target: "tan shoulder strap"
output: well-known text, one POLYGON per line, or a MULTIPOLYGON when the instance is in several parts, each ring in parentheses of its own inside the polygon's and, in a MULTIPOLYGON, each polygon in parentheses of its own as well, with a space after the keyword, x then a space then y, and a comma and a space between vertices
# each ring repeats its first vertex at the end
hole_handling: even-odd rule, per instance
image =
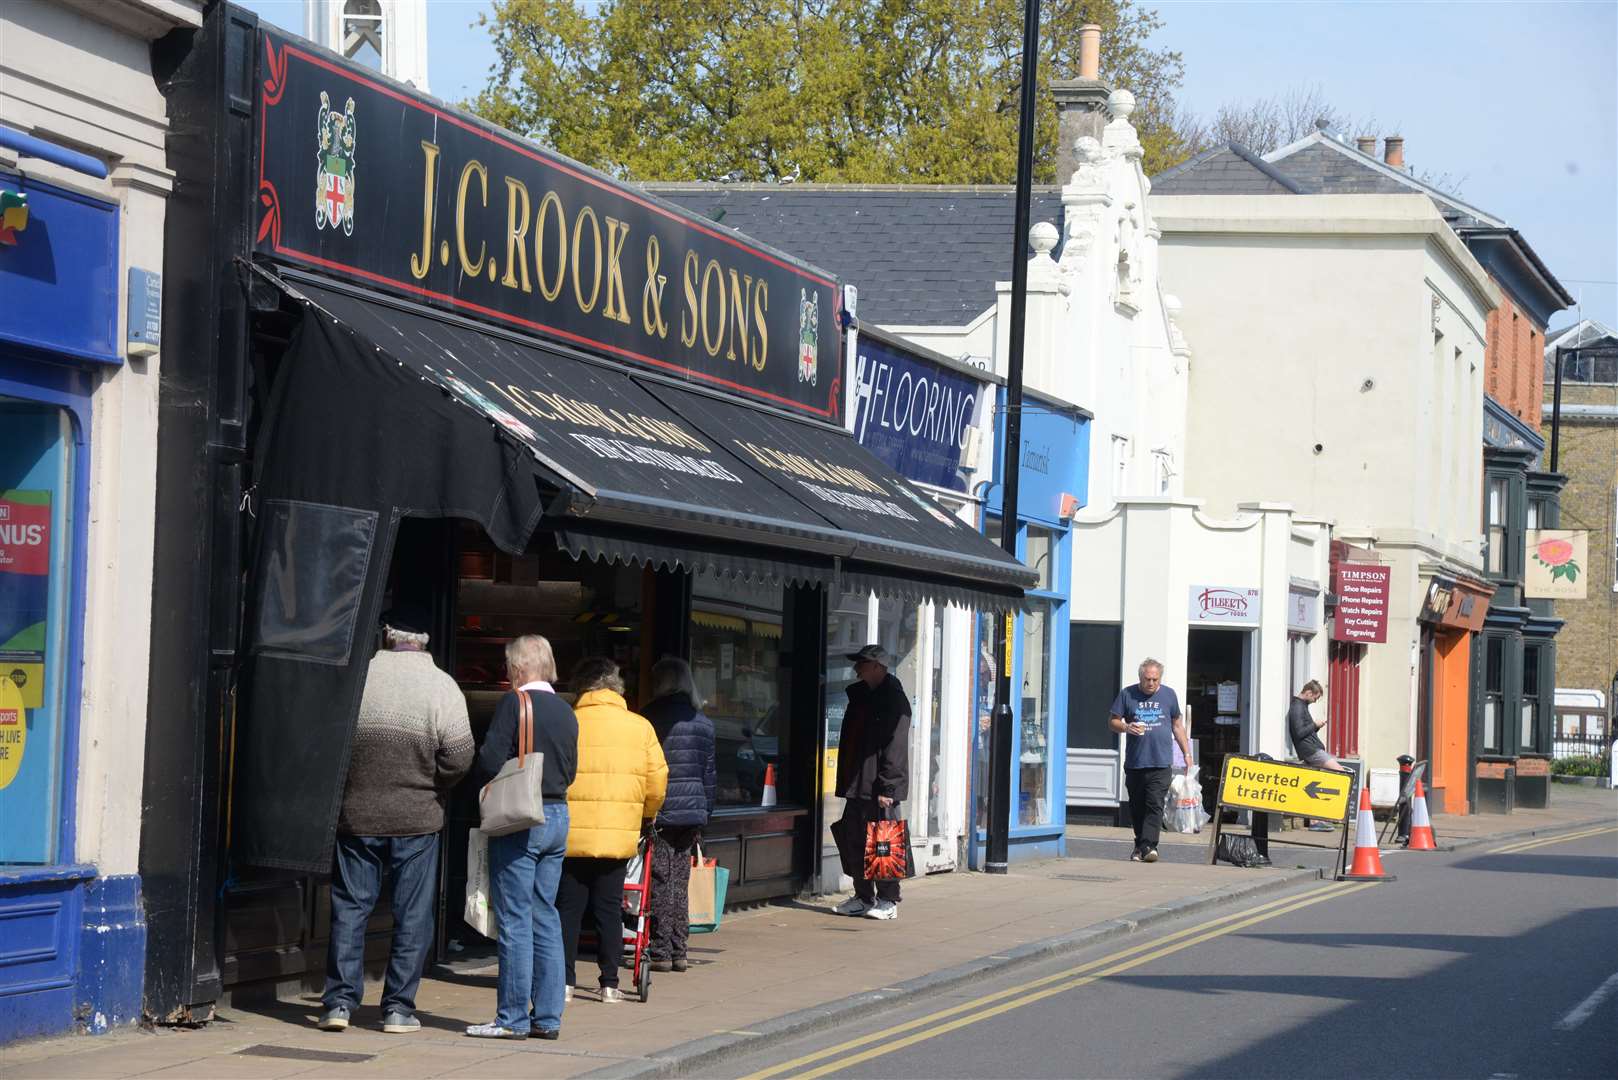
POLYGON ((518 736, 518 767, 523 768, 526 757, 533 752, 534 739, 533 724, 533 707, 531 698, 526 691, 518 690, 520 722, 518 736))

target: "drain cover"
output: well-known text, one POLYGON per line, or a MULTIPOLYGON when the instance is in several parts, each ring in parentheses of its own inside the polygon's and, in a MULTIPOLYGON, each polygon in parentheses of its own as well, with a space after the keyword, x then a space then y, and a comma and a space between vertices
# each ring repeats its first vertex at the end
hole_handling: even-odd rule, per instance
POLYGON ((1060 874, 1054 876, 1060 880, 1102 883, 1118 882, 1122 878, 1108 876, 1077 874, 1060 874))
POLYGON ((362 1053, 331 1051, 260 1044, 239 1050, 236 1054, 284 1059, 337 1063, 359 1063, 371 1060, 378 1055, 362 1053))

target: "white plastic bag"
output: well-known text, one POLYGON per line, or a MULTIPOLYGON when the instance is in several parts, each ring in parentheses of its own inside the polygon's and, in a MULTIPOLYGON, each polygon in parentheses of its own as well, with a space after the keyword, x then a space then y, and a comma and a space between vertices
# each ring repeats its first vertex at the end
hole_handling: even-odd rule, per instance
POLYGON ((463 920, 481 935, 493 939, 497 937, 497 919, 493 899, 493 886, 488 853, 489 837, 480 829, 473 828, 468 835, 467 876, 463 920))
POLYGON ((1168 830, 1183 833, 1197 833, 1211 818, 1203 807, 1201 786, 1197 779, 1198 770, 1194 767, 1189 774, 1179 773, 1172 778, 1164 812, 1164 825, 1168 830))
MULTIPOLYGON (((647 854, 643 845, 630 860, 626 868, 625 879, 626 883, 643 884, 643 876, 647 871, 647 854)), ((640 891, 631 891, 625 890, 622 899, 622 910, 632 916, 638 916, 641 912, 642 903, 645 893, 640 891)))

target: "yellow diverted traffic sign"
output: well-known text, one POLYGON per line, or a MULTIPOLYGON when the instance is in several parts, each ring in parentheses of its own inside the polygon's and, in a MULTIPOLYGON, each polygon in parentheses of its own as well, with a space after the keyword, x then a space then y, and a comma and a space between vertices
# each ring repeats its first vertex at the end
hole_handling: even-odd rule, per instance
POLYGON ((1349 773, 1228 754, 1225 759, 1218 800, 1219 805, 1301 816, 1327 821, 1347 821, 1354 776, 1349 773))

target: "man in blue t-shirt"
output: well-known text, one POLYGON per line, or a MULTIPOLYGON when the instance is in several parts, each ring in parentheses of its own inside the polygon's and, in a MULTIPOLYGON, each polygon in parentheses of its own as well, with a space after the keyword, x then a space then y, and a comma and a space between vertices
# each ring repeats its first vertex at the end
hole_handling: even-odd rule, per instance
POLYGON ((1147 659, 1138 666, 1138 684, 1122 688, 1112 705, 1109 725, 1113 731, 1126 734, 1125 778, 1135 839, 1131 862, 1158 862, 1158 847, 1164 803, 1170 784, 1174 761, 1173 744, 1178 743, 1189 775, 1192 766, 1189 742, 1176 692, 1162 683, 1163 665, 1155 659, 1147 659))

